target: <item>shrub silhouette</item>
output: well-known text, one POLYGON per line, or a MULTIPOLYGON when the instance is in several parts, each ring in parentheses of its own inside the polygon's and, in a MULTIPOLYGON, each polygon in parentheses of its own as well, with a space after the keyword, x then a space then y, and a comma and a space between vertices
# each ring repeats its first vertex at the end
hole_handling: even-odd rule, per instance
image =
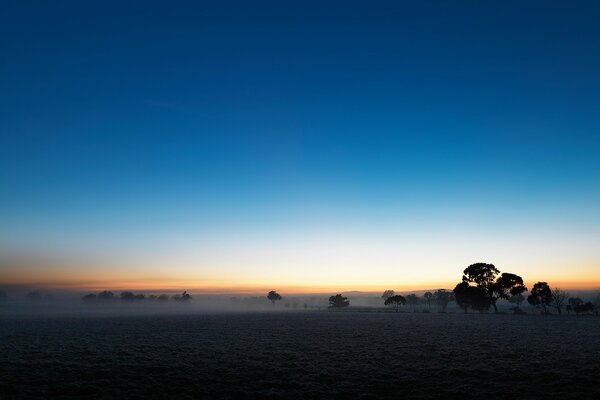
POLYGON ((329 299, 329 308, 340 309, 344 308, 349 306, 350 302, 348 301, 347 297, 345 297, 340 294, 336 294, 335 296, 331 296, 329 299))
POLYGON ((267 299, 271 301, 273 305, 278 301, 282 300, 282 296, 277 293, 277 292, 273 290, 267 293, 267 299))
POLYGON ((527 297, 527 301, 532 305, 538 307, 542 306, 543 314, 548 314, 547 307, 552 303, 552 293, 550 288, 547 282, 536 282, 530 292, 531 294, 527 297))
MULTIPOLYGON (((475 263, 466 268, 463 272, 462 282, 473 283, 486 295, 495 312, 498 312, 496 302, 499 299, 509 299, 509 293, 513 294, 521 293, 527 290, 523 283, 523 279, 517 275, 509 273, 503 273, 497 277, 500 272, 493 264, 479 263, 475 263)), ((480 306, 484 306, 483 302, 480 306)))
POLYGON ((146 299, 144 298, 146 298, 144 294, 138 294, 134 296, 134 300, 137 301, 142 301, 146 299))
POLYGON ((389 297, 385 300, 384 305, 392 305, 396 311, 397 312, 398 312, 401 306, 405 304, 406 304, 406 300, 403 296, 399 295, 394 295, 389 297))

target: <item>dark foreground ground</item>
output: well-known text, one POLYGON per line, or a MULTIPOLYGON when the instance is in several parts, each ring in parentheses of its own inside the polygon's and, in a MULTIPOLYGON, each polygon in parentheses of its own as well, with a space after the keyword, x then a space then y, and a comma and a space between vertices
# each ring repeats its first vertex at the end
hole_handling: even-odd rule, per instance
POLYGON ((339 313, 271 313, 136 317, 0 317, 0 398, 211 398, 336 398, 371 399, 394 398, 417 399, 447 398, 528 399, 600 399, 600 318, 592 317, 439 314, 339 313))

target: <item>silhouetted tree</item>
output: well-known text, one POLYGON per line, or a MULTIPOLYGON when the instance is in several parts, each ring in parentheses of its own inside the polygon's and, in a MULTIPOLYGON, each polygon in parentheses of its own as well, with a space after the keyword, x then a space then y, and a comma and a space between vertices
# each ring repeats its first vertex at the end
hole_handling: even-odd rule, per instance
POLYGON ((431 302, 433 299, 433 294, 431 292, 428 292, 424 293, 423 297, 428 307, 429 308, 430 308, 431 302))
POLYGON ((417 306, 418 305, 420 301, 419 297, 415 294, 410 294, 406 296, 406 304, 410 305, 413 311, 414 311, 415 306, 417 306))
POLYGON ((509 273, 504 273, 497 277, 500 272, 493 264, 477 263, 469 266, 463 272, 463 282, 474 283, 488 298, 496 313, 498 311, 496 303, 497 299, 508 299, 511 292, 520 293, 527 290, 521 277, 517 275, 509 273))
POLYGON ((586 302, 577 306, 576 306, 574 310, 576 313, 578 315, 582 313, 594 313, 598 316, 598 310, 597 312, 596 308, 593 303, 589 302, 586 302))
POLYGON ((145 295, 143 294, 137 294, 134 296, 134 300, 137 301, 143 301, 145 299, 145 295))
POLYGON ((565 302, 570 297, 569 293, 564 291, 559 288, 555 288, 551 290, 552 301, 557 310, 558 314, 561 315, 562 313, 562 308, 565 302))
POLYGON ((329 308, 335 308, 340 309, 346 307, 348 307, 350 303, 347 298, 348 297, 345 297, 340 294, 336 294, 335 296, 331 296, 329 299, 329 308))
POLYGON ((433 295, 435 303, 437 304, 441 311, 441 312, 445 312, 446 309, 448 305, 451 301, 454 301, 454 297, 452 293, 447 291, 444 289, 438 289, 433 295))
POLYGON ((527 291, 527 287, 525 286, 521 277, 515 274, 507 273, 502 273, 500 277, 496 282, 495 286, 495 292, 500 293, 499 298, 508 299, 512 296, 515 296, 523 293, 527 291))
POLYGON ((110 291, 102 291, 102 292, 98 294, 97 299, 100 301, 107 301, 114 300, 115 298, 114 294, 110 291))
POLYGON ((181 295, 177 295, 173 296, 173 299, 178 302, 187 303, 192 299, 191 295, 186 292, 188 291, 184 291, 181 295))
POLYGON ((273 305, 278 301, 282 300, 282 296, 275 291, 273 290, 267 294, 267 299, 269 299, 272 303, 273 305))
POLYGON ((96 303, 97 298, 96 294, 91 293, 93 294, 88 294, 83 296, 82 299, 82 301, 86 304, 92 304, 96 303))
POLYGON ((548 314, 547 307, 552 303, 552 293, 550 288, 547 282, 537 282, 531 290, 530 294, 527 299, 530 304, 537 307, 541 306, 544 314, 548 314))
POLYGON ((157 301, 158 297, 157 296, 152 294, 153 295, 149 295, 147 299, 149 299, 147 300, 153 302, 157 301))
POLYGON ((480 287, 468 285, 468 282, 462 282, 457 284, 453 291, 455 300, 458 306, 468 313, 468 308, 481 312, 488 311, 491 303, 485 292, 480 287))
POLYGON ((580 298, 572 298, 572 297, 568 299, 568 304, 566 308, 568 312, 573 311, 578 315, 582 313, 588 313, 595 312, 596 308, 593 303, 589 302, 585 302, 580 298))
POLYGON ((406 303, 406 299, 403 296, 399 295, 394 295, 387 298, 384 303, 386 306, 389 305, 393 306, 396 311, 397 312, 398 312, 400 307, 406 303))
POLYGON ((382 295, 381 297, 384 301, 384 302, 389 298, 395 295, 395 294, 394 290, 385 290, 382 295))
POLYGON ((121 301, 127 303, 132 302, 135 300, 135 296, 134 293, 127 291, 125 291, 121 293, 120 296, 121 301))

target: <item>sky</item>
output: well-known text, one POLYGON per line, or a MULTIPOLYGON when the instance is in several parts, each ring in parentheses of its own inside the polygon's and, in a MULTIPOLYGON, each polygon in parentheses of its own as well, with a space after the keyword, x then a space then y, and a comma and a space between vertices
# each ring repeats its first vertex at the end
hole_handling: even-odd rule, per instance
POLYGON ((388 1, 161 1, 3 1, 0 12, 0 286, 23 285, 80 290, 127 289, 186 289, 201 292, 277 289, 292 292, 315 292, 453 287, 469 263, 493 262, 503 272, 518 273, 530 284, 540 279, 567 288, 600 288, 600 4, 592 1, 414 2, 388 1))

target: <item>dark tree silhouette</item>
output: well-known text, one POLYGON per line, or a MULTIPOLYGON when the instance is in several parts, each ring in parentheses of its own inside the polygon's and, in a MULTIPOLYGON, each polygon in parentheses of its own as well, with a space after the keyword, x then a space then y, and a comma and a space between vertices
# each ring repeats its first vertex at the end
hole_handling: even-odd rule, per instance
POLYGON ((91 293, 93 294, 88 294, 83 296, 82 299, 82 301, 86 304, 92 304, 96 303, 97 298, 96 294, 91 293))
POLYGON ((187 303, 192 299, 192 296, 185 291, 180 295, 177 295, 173 296, 173 299, 178 302, 187 303))
POLYGON ((278 301, 282 300, 282 296, 275 291, 273 290, 267 294, 267 299, 271 301, 273 305, 278 301))
POLYGON ((527 290, 523 283, 523 279, 517 275, 509 273, 504 273, 497 277, 500 272, 493 264, 479 263, 471 265, 464 270, 462 281, 475 284, 488 297, 489 301, 493 307, 495 312, 498 312, 496 302, 499 299, 508 299, 513 290, 516 293, 521 293, 527 290))
POLYGON ((137 301, 142 301, 146 299, 144 298, 146 298, 144 294, 138 294, 134 296, 134 300, 137 301))
POLYGON ((135 296, 134 293, 127 291, 125 291, 121 293, 120 296, 121 301, 127 303, 132 302, 135 300, 135 296))
POLYGON ((384 301, 391 297, 395 295, 395 294, 394 290, 385 290, 382 295, 381 297, 384 301))
POLYGON ((410 305, 413 311, 414 311, 416 306, 419 304, 420 300, 420 298, 415 294, 410 294, 406 296, 406 304, 410 305))
POLYGON ((580 298, 568 298, 568 304, 566 308, 568 312, 574 311, 576 315, 583 313, 590 313, 597 312, 595 307, 593 303, 589 302, 585 302, 580 298))
POLYGON ((562 313, 562 309, 564 304, 570 296, 570 294, 569 293, 564 291, 559 288, 555 288, 551 290, 552 300, 553 303, 556 308, 559 315, 563 314, 562 313))
POLYGON ((435 293, 434 291, 433 297, 435 302, 438 306, 441 312, 445 312, 446 309, 448 305, 451 301, 454 301, 454 298, 453 293, 446 291, 448 290, 442 289, 438 289, 435 293))
POLYGON ((584 303, 579 305, 575 307, 575 311, 577 315, 581 314, 582 313, 593 313, 597 315, 598 315, 598 312, 594 304, 590 302, 586 302, 584 303))
POLYGON ((98 294, 97 299, 100 301, 107 301, 114 300, 115 298, 114 294, 110 291, 102 291, 102 292, 98 294))
POLYGON ((385 300, 384 305, 392 305, 396 311, 397 312, 399 311, 400 307, 406 303, 406 299, 403 296, 399 295, 394 295, 389 297, 385 300))
POLYGON ((331 296, 329 299, 329 308, 340 309, 344 308, 349 306, 350 302, 348 301, 347 297, 345 297, 340 294, 336 294, 335 296, 331 296))
POLYGON ((479 286, 471 286, 466 282, 462 282, 457 284, 453 291, 456 303, 461 308, 466 312, 468 312, 469 307, 475 311, 484 312, 489 310, 491 303, 485 292, 479 286))
POLYGON ((431 292, 428 292, 424 293, 423 297, 427 305, 428 309, 430 308, 431 302, 433 299, 433 295, 431 292))
POLYGON ((525 301, 525 297, 520 293, 512 295, 511 295, 508 300, 510 302, 517 305, 516 306, 515 312, 518 313, 523 313, 521 310, 521 304, 525 301))
POLYGON ((157 301, 158 297, 157 296, 152 294, 153 295, 149 295, 147 299, 149 299, 147 300, 153 302, 157 301))
POLYGON ((544 314, 548 314, 547 307, 552 303, 552 293, 550 288, 547 282, 537 282, 531 290, 530 294, 527 299, 528 303, 537 307, 541 306, 544 314))

